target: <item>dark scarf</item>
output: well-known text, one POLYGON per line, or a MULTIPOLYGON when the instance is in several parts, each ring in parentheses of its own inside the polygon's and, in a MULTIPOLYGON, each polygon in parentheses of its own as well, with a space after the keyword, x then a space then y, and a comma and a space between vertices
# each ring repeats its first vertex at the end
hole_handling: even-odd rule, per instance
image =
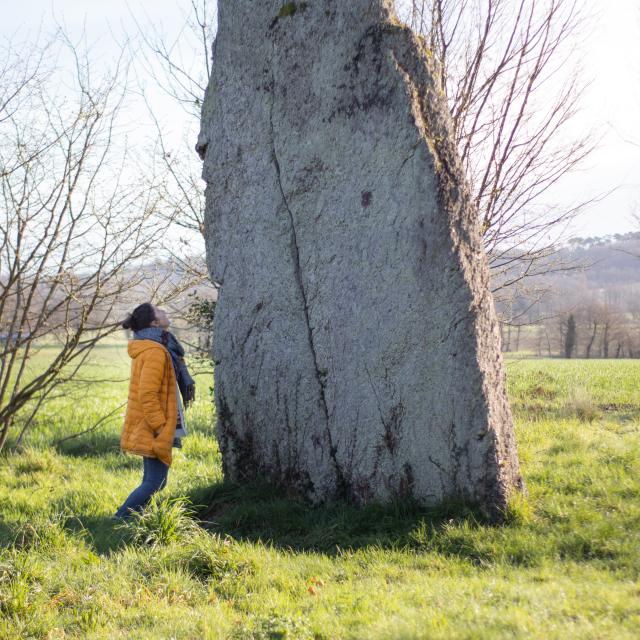
POLYGON ((180 391, 184 402, 187 396, 187 387, 194 384, 193 380, 184 361, 185 352, 183 347, 175 336, 170 332, 158 327, 149 327, 138 331, 134 331, 134 339, 147 339, 155 341, 163 345, 169 352, 180 391))

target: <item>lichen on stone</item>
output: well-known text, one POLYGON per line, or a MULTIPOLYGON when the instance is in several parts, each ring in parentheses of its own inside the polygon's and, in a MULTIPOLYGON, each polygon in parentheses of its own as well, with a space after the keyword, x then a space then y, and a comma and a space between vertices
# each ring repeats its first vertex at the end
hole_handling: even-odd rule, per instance
POLYGON ((290 17, 294 15, 297 11, 304 11, 308 6, 308 2, 301 2, 297 4, 294 2, 288 2, 283 5, 280 9, 278 16, 280 18, 290 17))

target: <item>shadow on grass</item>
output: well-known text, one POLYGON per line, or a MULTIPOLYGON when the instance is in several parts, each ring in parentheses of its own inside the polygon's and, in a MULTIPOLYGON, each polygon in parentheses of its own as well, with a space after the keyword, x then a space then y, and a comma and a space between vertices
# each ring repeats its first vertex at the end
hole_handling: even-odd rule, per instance
POLYGON ((334 554, 346 549, 356 549, 373 546, 390 549, 410 544, 409 534, 420 525, 432 525, 436 527, 452 520, 459 522, 466 520, 477 524, 485 521, 478 511, 461 501, 449 501, 428 509, 412 500, 400 500, 388 505, 373 504, 362 507, 339 503, 322 506, 314 506, 302 500, 289 498, 280 490, 268 484, 258 483, 242 486, 220 483, 193 491, 187 496, 196 509, 204 529, 223 535, 228 535, 236 539, 254 542, 260 541, 278 548, 334 554))
POLYGON ((37 553, 44 549, 50 550, 63 548, 67 550, 67 545, 77 545, 82 539, 96 554, 107 555, 123 547, 130 540, 130 536, 107 516, 81 516, 65 514, 61 514, 61 518, 47 521, 41 519, 27 520, 11 523, 0 522, 0 549, 14 549, 31 551, 37 553))
POLYGON ((527 420, 540 419, 552 421, 577 420, 588 425, 602 418, 622 424, 630 422, 636 422, 640 417, 640 406, 632 403, 624 403, 596 402, 585 408, 573 406, 565 399, 561 404, 550 404, 545 398, 540 399, 533 395, 511 401, 511 406, 517 420, 527 420))
POLYGON ((103 433, 98 432, 56 443, 54 445, 55 450, 60 454, 75 457, 101 457, 106 454, 117 452, 120 450, 120 439, 119 435, 112 433, 103 433))
MULTIPOLYGON (((90 544, 98 555, 109 555, 125 546, 130 540, 129 535, 116 523, 109 517, 85 516, 81 516, 77 518, 77 529, 84 528, 90 535, 90 544)), ((75 527, 72 521, 66 526, 73 530, 75 527)))
MULTIPOLYGON (((186 497, 193 506, 204 529, 212 533, 230 536, 238 541, 261 542, 279 549, 299 551, 315 551, 334 556, 347 549, 354 550, 370 547, 390 549, 413 545, 410 535, 419 526, 438 526, 453 521, 460 523, 466 521, 476 526, 483 521, 480 514, 461 502, 450 501, 431 508, 425 508, 410 500, 398 501, 388 505, 369 505, 361 508, 343 503, 315 507, 304 501, 287 497, 283 491, 263 482, 240 486, 223 482, 192 490, 186 497)), ((130 541, 128 533, 109 517, 77 515, 66 521, 65 528, 80 533, 84 530, 94 551, 101 555, 108 555, 119 550, 130 541)))
POLYGON ((0 520, 0 549, 4 548, 8 548, 12 546, 12 542, 14 535, 14 529, 1 519, 0 520))

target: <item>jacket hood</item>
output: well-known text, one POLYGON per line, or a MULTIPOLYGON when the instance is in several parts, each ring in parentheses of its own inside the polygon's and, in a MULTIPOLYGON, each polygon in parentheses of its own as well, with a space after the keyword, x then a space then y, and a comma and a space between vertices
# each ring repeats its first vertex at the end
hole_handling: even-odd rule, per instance
POLYGON ((150 349, 160 349, 165 350, 165 348, 159 343, 152 340, 144 339, 143 340, 137 339, 131 339, 128 343, 128 348, 127 348, 129 356, 134 359, 144 352, 150 349))

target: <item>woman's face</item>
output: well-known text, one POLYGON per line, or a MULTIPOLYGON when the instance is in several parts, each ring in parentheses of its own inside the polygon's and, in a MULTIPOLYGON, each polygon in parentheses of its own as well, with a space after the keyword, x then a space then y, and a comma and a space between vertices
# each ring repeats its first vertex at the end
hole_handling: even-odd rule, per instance
POLYGON ((166 310, 161 309, 157 307, 154 307, 155 315, 155 319, 152 323, 152 326, 158 327, 163 329, 167 329, 170 325, 170 321, 165 311, 166 310))

